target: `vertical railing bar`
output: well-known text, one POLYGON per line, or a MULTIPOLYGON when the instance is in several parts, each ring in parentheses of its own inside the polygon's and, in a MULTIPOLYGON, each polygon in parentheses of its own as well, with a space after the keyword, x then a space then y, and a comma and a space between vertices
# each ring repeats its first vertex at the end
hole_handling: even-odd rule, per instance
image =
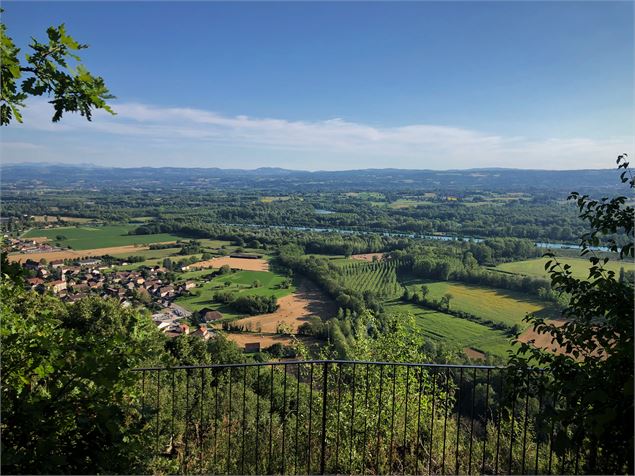
POLYGON ((255 437, 255 473, 259 475, 260 461, 259 454, 260 432, 260 372, 261 366, 257 366, 256 387, 256 414, 255 437))
POLYGON ((576 446, 575 463, 575 465, 574 474, 577 475, 579 474, 579 463, 580 451, 581 443, 576 446))
POLYGON ((377 438, 376 447, 376 463, 375 474, 381 474, 380 467, 380 428, 382 407, 383 381, 383 374, 384 366, 380 366, 379 396, 378 400, 377 413, 377 419, 376 440, 377 438))
POLYGON ((514 433, 515 413, 516 401, 518 396, 516 386, 516 377, 514 374, 513 381, 512 398, 511 419, 510 436, 509 457, 508 470, 508 474, 512 474, 513 456, 514 433))
POLYGON ((273 473, 273 466, 272 462, 273 454, 273 412, 274 390, 274 383, 275 377, 274 370, 274 366, 272 363, 270 366, 271 370, 270 375, 271 380, 270 393, 270 398, 269 421, 269 442, 268 465, 268 472, 269 474, 273 473))
POLYGON ((285 468, 286 458, 285 459, 286 430, 286 425, 288 413, 287 408, 287 378, 288 368, 287 364, 284 364, 283 391, 282 423, 283 424, 282 437, 282 463, 281 474, 286 474, 285 468))
POLYGON ((308 441, 307 450, 307 474, 311 474, 311 451, 312 429, 312 420, 313 386, 313 374, 314 364, 310 363, 310 379, 309 402, 308 401, 309 408, 309 412, 308 433, 307 437, 308 441))
POLYGON ((188 434, 190 414, 189 409, 189 391, 190 371, 188 368, 186 371, 186 387, 185 422, 185 430, 184 434, 185 442, 185 459, 184 457, 185 472, 187 475, 188 463, 189 451, 189 447, 188 440, 189 442, 188 434))
POLYGON ((203 411, 204 379, 204 368, 201 368, 201 392, 199 398, 199 453, 199 460, 200 474, 204 474, 203 467, 203 411))
POLYGON ((395 411, 396 389, 396 374, 397 370, 396 365, 392 364, 393 372, 393 379, 392 400, 391 423, 391 433, 389 451, 389 462, 388 469, 390 475, 393 471, 393 454, 394 432, 394 421, 395 411))
POLYGON ((339 454, 340 432, 340 422, 341 400, 341 392, 342 374, 342 370, 343 364, 338 364, 338 384, 337 411, 336 434, 336 451, 335 470, 337 471, 339 467, 339 454))
POLYGON ((496 445, 495 468, 495 474, 498 474, 500 447, 500 437, 502 416, 503 408, 504 384, 504 378, 502 370, 499 374, 500 381, 499 386, 499 403, 497 423, 497 441, 496 445))
MULTIPOLYGON (((534 474, 538 474, 539 458, 540 441, 540 437, 538 429, 538 423, 536 420, 536 429, 535 433, 536 437, 536 448, 535 463, 535 467, 534 474)), ((538 389, 539 393, 539 397, 538 412, 536 418, 537 420, 541 414, 542 416, 543 398, 543 388, 541 384, 538 389)), ((542 424, 541 427, 542 430, 542 424)))
POLYGON ((365 364, 366 368, 366 374, 365 397, 365 405, 364 403, 366 417, 364 419, 363 447, 362 462, 362 469, 361 474, 365 474, 366 461, 367 451, 366 444, 367 446, 367 433, 369 410, 369 388, 370 382, 369 378, 370 366, 369 364, 365 364))
POLYGON ((230 469, 231 461, 231 444, 232 422, 232 373, 233 367, 229 367, 229 390, 228 394, 229 398, 228 419, 228 436, 227 459, 227 466, 226 473, 229 474, 231 473, 230 469))
POLYGON ((327 428, 326 424, 327 416, 327 394, 328 386, 327 388, 328 378, 328 362, 324 362, 323 367, 322 410, 321 446, 320 474, 325 474, 326 452, 326 432, 327 428))
POLYGON ((447 426, 447 422, 449 402, 449 379, 450 369, 446 367, 446 382, 445 389, 446 393, 445 402, 445 408, 444 423, 443 434, 442 467, 442 474, 445 474, 446 445, 447 426))
POLYGON ((530 377, 530 373, 527 374, 526 385, 525 408, 524 428, 523 431, 523 449, 522 454, 521 473, 525 474, 526 461, 527 445, 527 436, 529 413, 529 397, 530 389, 529 391, 530 377))
POLYGON ((462 392, 463 378, 463 367, 460 370, 459 384, 458 388, 457 407, 456 440, 455 457, 455 474, 459 474, 460 467, 459 452, 459 442, 461 422, 461 403, 463 391, 462 392))
POLYGON ((242 427, 241 450, 241 474, 245 474, 244 468, 245 460, 245 440, 246 418, 246 391, 247 371, 248 367, 246 365, 243 369, 243 395, 242 418, 242 427))
POLYGON ((405 395, 404 426, 403 446, 404 450, 404 461, 402 461, 402 474, 406 475, 405 474, 405 466, 406 468, 405 459, 405 451, 407 440, 408 409, 409 389, 410 386, 409 383, 409 373, 410 369, 409 365, 406 369, 406 391, 405 395))
MULTIPOLYGON (((566 466, 566 458, 567 454, 566 450, 564 450, 561 457, 561 465, 560 474, 564 475, 565 474, 566 466)), ((566 426, 565 428, 562 430, 566 430, 566 426)))
POLYGON ((145 386, 146 370, 142 370, 142 385, 141 406, 141 414, 143 419, 145 420, 145 413, 146 415, 145 408, 145 386))
POLYGON ((172 393, 171 400, 172 406, 171 425, 171 429, 170 446, 172 451, 174 451, 175 441, 174 429, 175 425, 175 371, 173 368, 171 372, 172 382, 172 393))
POLYGON ((432 464, 432 458, 433 448, 432 448, 434 437, 434 425, 436 414, 435 403, 436 405, 436 384, 438 377, 439 371, 433 368, 432 376, 433 374, 432 398, 431 421, 430 428, 431 426, 430 435, 429 449, 428 470, 428 474, 431 474, 432 464))
POLYGON ((297 364, 296 395, 296 414, 295 437, 295 450, 294 473, 297 474, 298 472, 299 448, 299 435, 300 405, 300 388, 301 368, 300 364, 297 364))
POLYGON ((470 416, 471 420, 470 433, 469 454, 467 474, 471 474, 471 470, 473 450, 474 418, 475 420, 475 401, 477 382, 477 375, 476 368, 473 369, 472 384, 472 397, 471 412, 470 416))
POLYGON ((355 408, 356 379, 356 365, 354 362, 352 365, 352 383, 351 406, 351 415, 350 432, 349 455, 349 469, 348 473, 352 475, 352 456, 353 452, 354 430, 355 408))
MULTIPOLYGON (((555 423, 553 417, 551 420, 551 424, 549 442, 549 451, 548 470, 548 474, 551 475, 552 473, 553 449, 553 444, 555 427, 555 423)), ((556 402, 556 397, 552 397, 553 401, 554 410, 555 410, 556 402)))
POLYGON ((485 474, 486 452, 486 444, 488 435, 487 432, 487 427, 489 411, 489 401, 490 379, 490 370, 488 367, 487 371, 486 384, 485 409, 484 412, 485 419, 484 426, 482 465, 481 474, 485 474))
POLYGON ((424 373, 424 369, 419 369, 419 388, 418 397, 417 418, 416 441, 415 464, 415 474, 419 474, 419 462, 420 446, 424 445, 421 439, 420 434, 421 412, 421 403, 423 391, 424 390, 423 383, 424 379, 423 377, 424 373))
POLYGON ((160 407, 161 409, 160 402, 160 379, 161 371, 157 369, 157 410, 156 423, 157 427, 156 438, 156 452, 158 455, 159 451, 160 429, 160 407))
POLYGON ((219 408, 219 399, 218 397, 220 381, 221 381, 220 374, 222 375, 222 372, 215 372, 216 376, 215 381, 216 381, 215 390, 215 406, 214 429, 214 442, 213 457, 212 464, 214 468, 214 472, 216 472, 216 468, 218 447, 218 430, 219 408))

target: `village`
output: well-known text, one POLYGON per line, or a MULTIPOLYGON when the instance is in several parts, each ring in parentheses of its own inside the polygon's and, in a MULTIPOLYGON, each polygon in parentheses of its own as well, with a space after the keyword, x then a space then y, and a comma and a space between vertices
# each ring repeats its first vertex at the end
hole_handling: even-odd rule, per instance
POLYGON ((207 323, 222 318, 222 314, 217 311, 206 310, 200 313, 202 323, 194 331, 188 323, 193 317, 192 312, 172 302, 177 298, 188 294, 197 284, 192 281, 186 281, 178 285, 171 282, 171 273, 162 266, 144 267, 140 270, 124 271, 113 270, 111 266, 103 263, 100 258, 89 258, 75 261, 65 260, 55 260, 48 262, 39 262, 29 259, 22 265, 29 276, 25 279, 26 287, 41 293, 50 292, 66 302, 73 303, 84 297, 91 296, 116 299, 123 307, 142 306, 151 309, 153 322, 167 337, 175 337, 181 334, 191 334, 207 340, 215 334, 207 328, 207 323))

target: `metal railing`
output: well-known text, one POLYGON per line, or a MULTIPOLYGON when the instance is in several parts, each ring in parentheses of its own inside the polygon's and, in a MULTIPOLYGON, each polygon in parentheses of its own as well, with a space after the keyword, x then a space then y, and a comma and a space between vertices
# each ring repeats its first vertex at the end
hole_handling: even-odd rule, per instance
POLYGON ((151 435, 157 471, 208 474, 515 474, 577 473, 584 471, 581 454, 556 455, 552 444, 555 430, 547 418, 557 401, 543 393, 539 370, 518 375, 502 367, 377 362, 321 361, 290 361, 259 363, 136 369, 140 374, 142 405, 146 433, 151 435))

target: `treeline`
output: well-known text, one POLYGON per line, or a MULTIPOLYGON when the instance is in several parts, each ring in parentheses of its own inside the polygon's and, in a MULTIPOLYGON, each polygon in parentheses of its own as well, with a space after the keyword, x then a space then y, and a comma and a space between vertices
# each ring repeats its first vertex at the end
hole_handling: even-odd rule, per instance
POLYGON ((562 299, 560 295, 552 290, 548 279, 504 273, 488 270, 460 259, 448 256, 436 257, 430 254, 422 256, 416 255, 402 257, 402 272, 406 272, 417 278, 445 281, 456 281, 464 283, 521 292, 534 295, 543 300, 559 303, 562 299))

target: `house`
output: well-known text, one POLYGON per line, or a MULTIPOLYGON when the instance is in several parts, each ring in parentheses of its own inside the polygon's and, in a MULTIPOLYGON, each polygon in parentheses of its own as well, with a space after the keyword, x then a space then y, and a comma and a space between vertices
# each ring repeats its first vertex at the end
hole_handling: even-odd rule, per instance
POLYGON ((204 340, 208 340, 212 335, 208 330, 206 325, 204 324, 200 324, 197 330, 192 333, 192 335, 194 335, 198 337, 202 337, 204 340))
POLYGON ((48 283, 47 282, 47 287, 54 293, 56 294, 67 289, 67 285, 66 281, 62 280, 55 280, 48 283))
POLYGON ((185 334, 189 334, 189 327, 187 324, 181 323, 179 326, 180 333, 185 334))
POLYGON ((206 322, 209 323, 209 322, 213 322, 219 320, 223 318, 223 314, 216 310, 204 309, 199 312, 199 314, 200 318, 206 322))
POLYGON ((252 343, 245 343, 244 350, 247 353, 251 353, 260 352, 260 342, 254 342, 252 343))
POLYGON ((26 282, 32 289, 43 284, 44 282, 44 280, 40 278, 30 278, 26 279, 26 282))
POLYGON ((64 265, 64 260, 60 259, 56 260, 54 260, 50 261, 49 265, 55 269, 56 269, 64 265))
POLYGON ((188 290, 196 287, 196 283, 192 281, 188 281, 186 282, 185 282, 184 286, 183 286, 186 291, 188 290))
POLYGON ((174 294, 174 290, 173 286, 163 286, 165 287, 161 287, 158 291, 158 295, 161 297, 165 297, 174 294))

